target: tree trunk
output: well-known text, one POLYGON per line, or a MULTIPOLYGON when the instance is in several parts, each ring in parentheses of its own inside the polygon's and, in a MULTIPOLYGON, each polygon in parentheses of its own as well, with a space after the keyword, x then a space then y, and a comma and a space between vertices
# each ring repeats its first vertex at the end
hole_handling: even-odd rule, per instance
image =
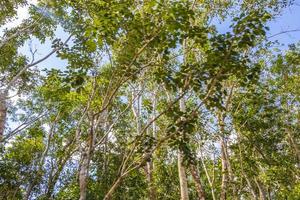
POLYGON ((6 91, 0 92, 0 142, 2 142, 4 134, 6 121, 7 109, 6 101, 8 94, 9 93, 5 90, 6 91))
POLYGON ((227 196, 228 180, 228 169, 226 151, 226 142, 224 134, 225 129, 224 125, 225 126, 222 113, 219 113, 218 116, 218 121, 220 132, 220 139, 221 153, 221 157, 222 171, 221 169, 222 174, 221 191, 220 199, 222 200, 226 200, 227 196))
POLYGON ((225 140, 224 147, 225 157, 228 171, 229 179, 232 186, 233 193, 232 194, 234 200, 238 200, 238 192, 236 187, 236 183, 234 181, 234 176, 230 161, 228 153, 227 143, 225 140))
POLYGON ((187 200, 189 199, 188 192, 187 179, 186 174, 186 170, 183 164, 183 154, 179 149, 178 154, 178 170, 179 174, 180 188, 181 200, 187 200))
POLYGON ((221 143, 221 153, 222 169, 222 175, 221 192, 220 199, 222 200, 226 200, 227 190, 228 181, 227 170, 227 165, 225 151, 223 138, 222 136, 221 143))
POLYGON ((90 121, 92 121, 90 129, 91 129, 90 131, 87 148, 83 150, 80 167, 79 172, 79 177, 80 195, 80 199, 78 200, 86 200, 87 191, 88 179, 89 175, 89 171, 90 161, 92 156, 94 145, 94 139, 95 141, 93 129, 94 128, 93 119, 90 121))
POLYGON ((255 180, 255 182, 259 190, 260 200, 266 200, 266 194, 265 190, 263 186, 259 180, 258 181, 256 177, 255 180))
MULTIPOLYGON (((157 195, 155 184, 154 186, 153 176, 154 164, 152 160, 153 159, 151 155, 151 160, 147 162, 146 166, 147 176, 148 185, 149 193, 149 200, 155 200, 156 198, 156 193, 157 195)), ((155 119, 156 115, 156 92, 154 92, 152 104, 152 119, 155 119)), ((156 125, 155 120, 152 125, 153 125, 152 133, 152 137, 156 138, 156 125)))
MULTIPOLYGON (((213 182, 210 177, 206 167, 202 156, 201 157, 201 162, 206 175, 208 181, 211 189, 212 199, 215 200, 216 200, 214 187, 213 182)), ((213 161, 214 163, 214 160, 213 161)), ((214 166, 213 167, 214 169, 214 166)))
POLYGON ((146 171, 147 175, 148 187, 149 200, 155 200, 156 198, 156 189, 153 182, 153 163, 152 161, 148 161, 146 164, 146 171))
POLYGON ((110 200, 112 197, 112 195, 121 182, 121 181, 123 177, 121 175, 115 182, 108 192, 106 194, 103 200, 110 200))
MULTIPOLYGON (((183 163, 183 160, 184 156, 182 151, 180 150, 178 150, 178 171, 179 175, 180 187, 181 200, 187 200, 189 199, 188 192, 188 187, 187 182, 186 171, 185 167, 183 163)), ((183 98, 179 100, 180 111, 184 112, 185 110, 185 103, 183 98)))
POLYGON ((237 190, 234 182, 234 178, 233 171, 231 167, 228 153, 227 142, 225 132, 225 116, 223 113, 219 113, 218 116, 219 125, 220 131, 220 140, 221 150, 222 170, 222 175, 221 194, 221 199, 224 200, 228 197, 225 196, 227 195, 228 183, 230 181, 232 188, 232 193, 233 199, 238 200, 237 194, 237 190))
POLYGON ((89 158, 88 152, 84 152, 82 156, 82 162, 80 166, 79 177, 80 195, 80 200, 86 200, 87 188, 89 168, 90 159, 89 158))
POLYGON ((196 188, 198 195, 198 199, 201 200, 205 200, 205 194, 201 183, 200 176, 197 169, 195 165, 191 164, 190 166, 190 170, 194 181, 196 186, 196 188))

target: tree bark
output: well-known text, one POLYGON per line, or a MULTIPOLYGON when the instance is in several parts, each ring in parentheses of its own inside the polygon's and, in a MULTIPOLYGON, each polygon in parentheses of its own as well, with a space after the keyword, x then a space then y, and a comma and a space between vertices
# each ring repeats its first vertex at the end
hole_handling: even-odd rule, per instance
POLYGON ((89 169, 90 157, 88 152, 84 152, 82 156, 82 162, 80 167, 79 176, 80 195, 80 200, 86 200, 87 190, 88 177, 89 173, 89 169))
MULTIPOLYGON (((201 162, 206 175, 208 181, 211 189, 212 199, 215 200, 216 200, 214 187, 213 182, 210 177, 205 164, 203 159, 201 155, 201 162)), ((213 161, 214 163, 214 160, 213 161)), ((214 166, 213 167, 214 169, 214 166)))
MULTIPOLYGON (((232 195, 233 199, 238 200, 237 194, 237 190, 234 181, 234 176, 233 171, 231 167, 228 153, 227 142, 225 132, 225 117, 224 113, 218 113, 218 117, 220 132, 220 140, 221 150, 222 170, 222 175, 221 194, 221 199, 224 200, 226 199, 228 186, 229 181, 230 181, 232 188, 232 195)), ((231 97, 231 94, 228 101, 227 99, 226 108, 228 109, 229 102, 231 97)), ((232 91, 229 93, 232 94, 232 91)))
POLYGON ((148 161, 146 164, 147 181, 148 183, 148 190, 149 200, 155 200, 156 198, 156 189, 153 182, 153 163, 152 161, 148 161))
POLYGON ((183 154, 179 149, 178 154, 178 168, 179 176, 180 186, 180 190, 181 200, 187 200, 189 199, 188 192, 187 179, 186 174, 186 170, 183 164, 183 154))
POLYGON ((223 138, 222 136, 221 143, 221 154, 222 170, 222 175, 221 192, 220 199, 222 200, 226 200, 227 192, 228 179, 227 172, 228 171, 227 166, 225 151, 223 138))
MULTIPOLYGON (((156 198, 156 193, 157 195, 155 184, 154 186, 153 176, 154 164, 152 160, 153 159, 151 155, 151 160, 146 163, 147 178, 148 184, 149 196, 149 200, 155 200, 156 198)), ((156 92, 154 92, 152 104, 152 119, 155 119, 156 115, 156 92)), ((152 137, 156 138, 156 125, 155 121, 153 122, 152 137)))
MULTIPOLYGON (((178 150, 178 171, 179 175, 180 189, 181 200, 187 200, 189 199, 188 192, 188 187, 187 182, 186 171, 185 167, 183 163, 184 155, 182 151, 180 150, 178 150)), ((181 98, 179 102, 180 110, 180 111, 184 112, 186 110, 185 107, 185 103, 183 98, 181 98)))
POLYGON ((94 119, 90 120, 92 121, 90 129, 89 137, 88 142, 86 149, 83 149, 83 150, 80 167, 79 170, 79 177, 80 195, 80 199, 78 200, 86 200, 89 172, 90 161, 91 159, 94 147, 95 140, 94 135, 94 127, 93 121, 94 119))
POLYGON ((8 94, 7 90, 6 90, 2 92, 0 92, 0 142, 2 142, 4 134, 6 121, 7 112, 7 108, 6 101, 8 94))
POLYGON ((228 178, 228 173, 227 175, 228 169, 227 159, 226 152, 226 142, 224 134, 225 129, 224 126, 225 126, 222 113, 218 113, 218 121, 220 132, 220 139, 221 153, 221 157, 222 171, 221 169, 222 175, 221 190, 220 199, 222 200, 226 200, 227 196, 228 178))
POLYGON ((105 196, 103 200, 110 200, 112 197, 112 195, 121 182, 121 181, 123 177, 121 175, 115 182, 113 185, 110 189, 105 196))
POLYGON ((201 200, 205 200, 205 195, 204 190, 202 186, 199 173, 195 165, 191 164, 190 166, 190 170, 194 181, 196 186, 196 188, 198 195, 198 199, 201 200))

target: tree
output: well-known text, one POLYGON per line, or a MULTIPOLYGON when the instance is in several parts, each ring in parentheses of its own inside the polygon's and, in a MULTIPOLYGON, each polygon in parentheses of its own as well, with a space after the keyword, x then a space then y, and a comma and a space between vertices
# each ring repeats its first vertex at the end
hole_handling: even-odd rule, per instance
MULTIPOLYGON (((0 131, 2 148, 0 158, 0 190, 2 199, 179 199, 297 199, 299 195, 299 160, 298 121, 299 93, 297 85, 299 77, 299 45, 291 45, 287 51, 277 53, 273 52, 274 43, 268 41, 268 22, 292 4, 288 1, 222 1, 216 2, 192 0, 160 1, 149 0, 145 1, 128 0, 116 1, 97 0, 93 1, 41 0, 38 4, 29 6, 30 17, 17 27, 5 30, 0 42, 1 55, 0 74, 1 91, 0 100, 0 131), (32 59, 20 53, 19 49, 29 40, 35 38, 45 45, 50 40, 49 53, 36 60, 36 50, 29 49, 32 59), (43 68, 43 61, 54 55, 67 64, 60 68, 43 68), (229 21, 231 25, 226 33, 218 31, 216 20, 229 21), (66 41, 55 35, 57 28, 63 30, 66 41), (10 96, 12 92, 23 95, 15 101, 10 96), (13 123, 19 124, 13 129, 13 123)), ((15 16, 18 6, 27 5, 27 1, 10 1, 1 5, 0 23, 4 25, 15 16)))

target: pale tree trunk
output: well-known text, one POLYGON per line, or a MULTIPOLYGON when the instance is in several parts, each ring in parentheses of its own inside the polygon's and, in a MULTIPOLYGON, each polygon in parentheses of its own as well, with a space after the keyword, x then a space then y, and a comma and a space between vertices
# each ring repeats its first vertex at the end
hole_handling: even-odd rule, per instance
POLYGON ((232 186, 232 193, 233 199, 238 200, 237 194, 237 190, 234 182, 234 178, 233 171, 231 167, 230 162, 228 151, 227 142, 225 134, 225 124, 224 119, 225 121, 225 116, 223 113, 219 113, 218 116, 219 125, 220 129, 220 140, 221 150, 222 170, 222 175, 221 194, 221 199, 224 200, 227 198, 228 183, 230 182, 232 186))
POLYGON ((187 183, 186 170, 183 164, 183 153, 180 151, 178 151, 178 169, 180 185, 180 190, 181 200, 187 200, 189 199, 188 192, 188 187, 187 183))
MULTIPOLYGON (((187 200, 189 199, 188 192, 188 186, 187 182, 186 171, 185 167, 183 163, 184 156, 182 151, 180 150, 178 150, 178 171, 179 175, 180 189, 181 200, 187 200)), ((185 110, 185 103, 183 98, 179 100, 180 107, 180 111, 184 112, 185 110)))
POLYGON ((221 139, 221 154, 222 170, 222 177, 221 190, 221 194, 220 199, 222 200, 226 200, 227 192, 228 179, 227 172, 227 165, 225 152, 223 139, 221 139))
MULTIPOLYGON (((155 184, 154 186, 153 175, 154 165, 152 156, 151 155, 151 160, 149 160, 146 164, 147 179, 148 183, 149 196, 149 200, 155 200, 156 198, 156 193, 157 195, 155 184)), ((152 119, 155 119, 156 115, 156 93, 155 91, 153 96, 152 103, 152 119)), ((152 125, 153 129, 152 130, 152 137, 156 138, 156 125, 155 120, 152 125)))
POLYGON ((234 182, 234 178, 232 170, 230 163, 229 157, 228 155, 227 142, 224 136, 221 136, 221 151, 222 169, 222 176, 221 195, 221 199, 225 200, 226 198, 228 186, 229 181, 230 181, 233 187, 232 189, 233 189, 232 193, 233 199, 237 200, 237 190, 234 182))
POLYGON ((7 108, 6 101, 8 94, 7 90, 2 91, 4 92, 0 92, 0 142, 2 142, 4 135, 6 119, 7 112, 7 108))
POLYGON ((230 182, 232 186, 233 193, 232 194, 234 200, 238 200, 238 192, 236 188, 236 185, 234 181, 234 176, 230 161, 228 151, 227 142, 225 142, 224 145, 225 158, 226 160, 227 166, 229 177, 230 182))
POLYGON ((81 158, 81 162, 79 170, 79 177, 80 195, 80 199, 78 200, 86 200, 87 190, 88 181, 89 173, 90 162, 92 155, 94 147, 95 140, 94 135, 94 127, 93 120, 95 119, 92 119, 92 123, 90 129, 89 137, 88 139, 88 143, 85 149, 84 148, 82 154, 81 158))
POLYGON ((148 186, 149 200, 155 200, 156 198, 156 189, 153 182, 153 163, 152 161, 148 161, 146 164, 146 168, 147 176, 148 186))
POLYGON ((89 171, 90 156, 88 152, 84 152, 81 159, 82 160, 81 163, 79 173, 79 177, 80 195, 80 200, 86 200, 87 191, 87 187, 89 171))
POLYGON ((244 172, 242 172, 246 181, 252 196, 252 199, 255 200, 257 199, 257 196, 252 186, 251 182, 248 177, 244 172))
POLYGON ((224 134, 225 129, 224 125, 225 126, 223 119, 223 115, 220 113, 218 113, 218 122, 220 130, 220 137, 221 155, 221 160, 222 168, 221 173, 222 171, 221 191, 220 198, 222 200, 226 200, 227 196, 228 180, 228 169, 226 151, 226 142, 224 134))
MULTIPOLYGON (((140 135, 142 126, 141 116, 142 106, 143 97, 142 94, 143 86, 141 82, 138 85, 138 90, 134 90, 133 95, 133 99, 137 98, 137 104, 136 106, 132 105, 133 112, 135 116, 136 120, 137 128, 137 135, 140 135)), ((146 164, 144 168, 145 174, 146 172, 146 176, 148 187, 148 196, 149 200, 155 200, 156 198, 156 192, 153 181, 153 163, 151 159, 146 163, 146 164)), ((156 132, 155 121, 153 124, 153 129, 152 136, 155 136, 156 132)), ((155 96, 154 98, 153 105, 153 109, 157 108, 156 107, 155 96)), ((153 118, 155 118, 155 114, 153 114, 153 118)), ((151 134, 151 132, 149 129, 149 134, 151 134)))
MULTIPOLYGON (((208 181, 211 189, 212 199, 215 200, 216 200, 214 188, 213 181, 211 179, 211 177, 210 177, 207 169, 202 156, 201 157, 201 162, 206 175, 208 181)), ((215 167, 214 165, 213 168, 215 167)), ((214 160, 213 161, 214 163, 214 160)))

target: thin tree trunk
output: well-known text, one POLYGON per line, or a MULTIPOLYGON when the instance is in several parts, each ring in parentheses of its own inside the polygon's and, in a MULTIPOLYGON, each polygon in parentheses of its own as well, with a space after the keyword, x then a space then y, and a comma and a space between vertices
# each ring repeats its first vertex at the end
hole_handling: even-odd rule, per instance
POLYGON ((226 200, 227 192, 228 179, 227 172, 227 165, 225 151, 223 138, 222 136, 221 143, 221 154, 222 170, 222 175, 221 192, 220 199, 222 200, 226 200))
MULTIPOLYGON (((147 181, 148 181, 149 199, 150 200, 154 200, 158 197, 156 197, 157 194, 155 184, 154 186, 153 175, 154 165, 152 156, 151 155, 151 160, 146 163, 147 181)), ((155 119, 156 115, 156 93, 155 91, 152 100, 152 119, 155 119)), ((153 122, 152 137, 156 138, 156 124, 157 123, 153 122)))
POLYGON ((187 200, 189 199, 188 192, 187 179, 186 174, 186 170, 183 164, 183 153, 180 151, 178 151, 178 170, 179 174, 180 188, 181 200, 187 200))
POLYGON ((81 163, 79 171, 79 177, 80 195, 80 199, 78 200, 86 200, 87 192, 88 179, 89 175, 89 170, 90 162, 92 155, 94 147, 95 140, 94 135, 94 125, 93 120, 95 119, 91 119, 92 123, 91 124, 89 137, 88 144, 86 148, 82 154, 81 163))
MULTIPOLYGON (((188 187, 187 182, 186 171, 185 167, 183 163, 184 156, 182 151, 180 150, 178 150, 178 170, 179 176, 180 188, 181 200, 187 200, 189 199, 188 192, 188 187)), ((180 111, 185 112, 185 103, 183 98, 179 100, 180 111)))
POLYGON ((225 140, 224 147, 225 157, 228 171, 229 179, 232 186, 233 193, 232 195, 234 200, 238 200, 238 192, 236 188, 236 185, 234 181, 234 176, 230 161, 228 153, 227 143, 225 140))
POLYGON ((266 200, 266 194, 265 190, 263 186, 259 180, 258 181, 256 177, 255 180, 255 182, 259 190, 260 200, 266 200))
POLYGON ((106 194, 103 200, 110 200, 112 197, 112 195, 121 182, 122 178, 122 176, 120 176, 115 182, 108 192, 106 194))
POLYGON ((221 153, 221 157, 222 171, 221 169, 222 175, 221 190, 220 199, 222 200, 226 200, 227 196, 228 180, 228 176, 227 171, 228 173, 228 168, 226 156, 226 142, 224 134, 225 129, 224 125, 225 126, 222 113, 218 113, 218 122, 220 130, 220 139, 221 153))
POLYGON ((155 200, 156 198, 156 189, 153 182, 153 163, 152 161, 148 161, 146 165, 147 177, 148 184, 149 200, 155 200))
MULTIPOLYGON (((234 177, 232 167, 231 169, 230 161, 228 153, 227 142, 225 136, 225 124, 224 119, 225 121, 225 116, 223 113, 219 113, 218 116, 219 125, 220 129, 220 140, 221 150, 222 170, 222 175, 221 194, 221 199, 224 200, 226 199, 229 179, 232 186, 232 193, 233 199, 238 200, 237 195, 237 190, 234 181, 234 177)), ((227 109, 231 96, 230 94, 229 99, 228 101, 227 99, 226 107, 227 109)), ((230 93, 231 95, 232 93, 232 89, 230 93)))
POLYGON ((198 195, 198 200, 205 200, 205 195, 204 190, 202 186, 200 176, 198 171, 195 165, 191 164, 190 166, 190 170, 194 181, 196 186, 196 188, 198 195))
POLYGON ((82 156, 82 162, 80 166, 79 177, 80 195, 80 200, 86 200, 87 191, 87 187, 89 171, 90 156, 87 154, 89 154, 88 152, 84 152, 82 156))
MULTIPOLYGON (((208 181, 211 188, 212 199, 215 200, 216 200, 215 193, 214 189, 213 182, 210 177, 205 164, 203 159, 201 155, 201 162, 206 175, 208 181)), ((213 168, 215 167, 214 165, 213 168)))
POLYGON ((32 190, 36 185, 37 183, 37 179, 41 176, 43 175, 43 166, 49 150, 51 142, 52 137, 54 133, 55 126, 59 118, 59 112, 56 116, 56 117, 52 124, 51 124, 47 140, 46 148, 45 149, 41 156, 40 160, 37 167, 37 173, 34 175, 36 175, 33 179, 28 187, 26 194, 26 198, 29 198, 31 194, 32 190))
POLYGON ((0 92, 0 142, 2 142, 4 134, 6 121, 7 110, 6 101, 8 94, 7 90, 6 90, 2 92, 0 92))

